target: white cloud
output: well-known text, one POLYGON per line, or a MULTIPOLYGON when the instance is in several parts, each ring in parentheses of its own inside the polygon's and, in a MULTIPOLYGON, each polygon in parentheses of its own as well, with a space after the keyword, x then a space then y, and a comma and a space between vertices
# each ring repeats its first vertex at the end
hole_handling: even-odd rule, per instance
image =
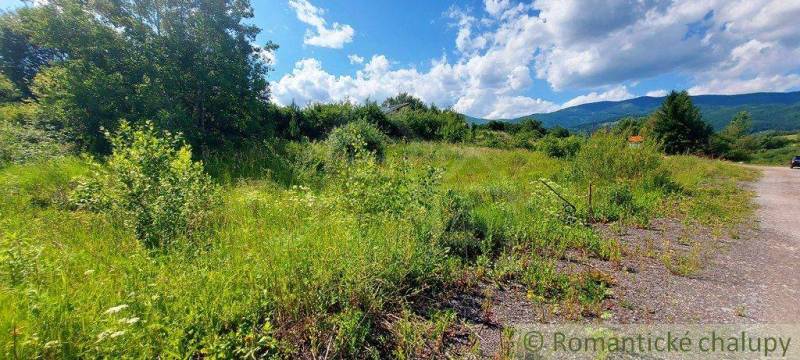
POLYGON ((649 97, 661 97, 665 96, 669 94, 669 91, 664 89, 657 89, 659 90, 655 90, 647 92, 645 95, 649 97))
MULTIPOLYGON (((541 27, 548 34, 547 41, 535 45, 541 52, 536 61, 537 76, 548 81, 554 89, 600 86, 646 78, 673 72, 684 73, 699 83, 722 79, 770 78, 789 72, 797 72, 800 67, 795 61, 781 62, 760 58, 756 61, 746 62, 738 58, 736 49, 752 41, 769 44, 774 53, 794 53, 800 41, 800 33, 796 26, 796 19, 800 17, 800 2, 776 0, 702 1, 681 0, 670 2, 655 0, 620 0, 591 2, 574 0, 540 0, 533 5, 541 10, 540 18, 547 20, 541 27), (719 67, 729 67, 731 71, 721 72, 719 67), (734 69, 739 62, 739 72, 734 69)), ((759 51, 755 45, 747 51, 759 51)))
POLYGON ((752 78, 742 79, 717 79, 711 80, 702 85, 694 86, 688 89, 689 93, 693 95, 708 94, 736 94, 758 92, 788 91, 800 88, 800 75, 796 74, 788 74, 784 75, 758 76, 752 78))
POLYGON ((628 91, 627 87, 623 86, 618 86, 601 93, 594 92, 576 97, 566 102, 561 106, 564 108, 589 103, 603 101, 620 101, 636 97, 628 91))
POLYGON ((785 91, 800 88, 800 75, 786 70, 800 68, 800 48, 789 48, 776 41, 761 41, 753 39, 732 49, 729 58, 713 69, 700 73, 697 77, 699 83, 688 90, 693 94, 730 94, 766 91, 785 91))
POLYGON ((313 29, 307 29, 304 39, 304 44, 315 46, 331 48, 342 48, 344 44, 352 41, 355 31, 350 25, 335 22, 328 28, 326 20, 321 16, 325 13, 323 9, 316 7, 306 0, 289 0, 289 5, 295 10, 298 20, 315 28, 313 29))
POLYGON ((464 113, 493 118, 510 118, 529 114, 533 112, 546 112, 558 109, 558 105, 545 100, 516 95, 505 95, 513 85, 508 85, 521 82, 515 78, 525 76, 512 73, 494 85, 497 90, 469 84, 491 84, 496 79, 484 79, 473 77, 471 68, 479 65, 461 64, 450 64, 443 59, 433 62, 429 72, 420 72, 415 69, 391 69, 389 60, 384 55, 376 55, 357 72, 355 76, 336 76, 324 71, 322 65, 317 59, 304 59, 295 64, 294 70, 272 84, 272 93, 275 101, 284 105, 294 102, 302 106, 313 102, 362 101, 369 99, 380 101, 401 92, 407 92, 419 97, 424 101, 442 106, 451 106, 456 110, 464 113))
POLYGON ((465 10, 455 6, 451 6, 446 15, 455 21, 454 26, 459 27, 455 41, 456 49, 465 54, 473 54, 483 49, 487 46, 489 40, 485 35, 480 35, 473 36, 473 27, 478 22, 476 18, 472 16, 465 10))
POLYGON ((484 2, 485 10, 492 16, 497 16, 501 15, 504 11, 510 7, 510 0, 485 0, 484 2))
POLYGON ((559 106, 549 101, 536 98, 532 98, 523 96, 503 96, 496 99, 496 103, 491 112, 485 117, 493 119, 507 119, 516 118, 536 113, 545 113, 554 111, 559 109, 559 106))
POLYGON ((267 49, 263 47, 259 46, 255 46, 256 54, 260 60, 266 64, 273 66, 277 64, 277 58, 274 50, 267 49))
POLYGON ((364 62, 364 58, 356 54, 351 54, 347 56, 351 64, 361 64, 364 62))
MULTIPOLYGON (((386 56, 376 55, 352 76, 338 76, 327 73, 316 59, 306 59, 297 63, 294 70, 272 85, 277 102, 286 103, 294 99, 298 102, 381 99, 401 91, 412 93, 427 102, 434 102, 474 116, 497 118, 515 117, 531 112, 542 112, 593 101, 620 100, 635 97, 628 88, 638 81, 668 74, 678 75, 689 80, 691 93, 731 93, 755 91, 780 91, 800 89, 800 32, 795 23, 800 16, 800 1, 766 0, 712 0, 700 2, 689 0, 540 0, 512 5, 510 0, 485 0, 483 14, 452 7, 445 15, 454 20, 456 58, 432 60, 429 70, 420 71, 415 68, 393 68, 386 56), (588 92, 559 105, 532 95, 530 88, 538 81, 546 82, 556 92, 566 89, 588 92)), ((308 18, 309 25, 326 27, 318 9, 297 12, 299 18, 308 18)), ((290 0, 301 8, 309 3, 304 0, 290 0)), ((647 93, 651 96, 666 94, 663 89, 647 93)))

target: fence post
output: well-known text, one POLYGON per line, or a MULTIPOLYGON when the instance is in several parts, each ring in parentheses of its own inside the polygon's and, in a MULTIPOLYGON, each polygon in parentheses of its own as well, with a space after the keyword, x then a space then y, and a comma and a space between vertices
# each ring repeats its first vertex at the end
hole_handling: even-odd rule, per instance
POLYGON ((593 185, 591 181, 589 182, 588 193, 588 212, 589 222, 593 224, 593 203, 592 205, 593 199, 593 185))

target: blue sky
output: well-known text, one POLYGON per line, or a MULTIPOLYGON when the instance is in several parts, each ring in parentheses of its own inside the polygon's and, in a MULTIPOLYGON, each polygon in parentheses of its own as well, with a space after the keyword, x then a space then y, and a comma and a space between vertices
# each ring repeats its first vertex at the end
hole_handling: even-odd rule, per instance
MULTIPOLYGON (((672 89, 687 89, 694 94, 729 94, 762 91, 791 91, 800 89, 800 27, 795 25, 800 15, 800 0, 567 0, 371 1, 270 0, 253 2, 255 17, 251 21, 263 29, 256 43, 275 42, 281 47, 273 54, 263 54, 274 63, 275 71, 269 74, 274 102, 306 104, 312 102, 379 100, 405 90, 426 100, 476 117, 509 118, 599 100, 619 100, 644 95, 661 95, 672 89)), ((17 1, 0 0, 0 8, 16 7, 17 1)))

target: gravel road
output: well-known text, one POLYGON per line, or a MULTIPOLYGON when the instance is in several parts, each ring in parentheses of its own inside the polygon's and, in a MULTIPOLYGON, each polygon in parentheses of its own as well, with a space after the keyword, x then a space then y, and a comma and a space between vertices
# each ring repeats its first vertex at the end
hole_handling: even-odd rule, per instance
POLYGON ((737 251, 744 256, 749 252, 754 263, 753 272, 744 274, 757 284, 761 284, 760 288, 763 299, 763 308, 756 320, 774 323, 800 323, 800 169, 791 170, 787 167, 762 167, 763 177, 754 186, 757 196, 756 201, 759 206, 757 214, 761 230, 757 240, 746 243, 744 247, 751 251, 737 251))

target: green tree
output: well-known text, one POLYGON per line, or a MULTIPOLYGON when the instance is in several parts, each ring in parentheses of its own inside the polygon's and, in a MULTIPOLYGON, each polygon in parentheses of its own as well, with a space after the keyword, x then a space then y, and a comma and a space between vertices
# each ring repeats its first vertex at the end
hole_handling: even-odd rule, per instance
POLYGON ((29 34, 23 32, 21 17, 14 13, 0 14, 0 68, 20 91, 21 95, 26 97, 31 95, 30 86, 34 77, 41 67, 56 59, 57 52, 51 49, 41 47, 32 43, 29 34))
POLYGON ((0 72, 0 104, 15 101, 19 99, 21 95, 15 84, 4 74, 0 72))
POLYGON ((430 110, 425 104, 422 100, 407 93, 403 92, 393 97, 389 97, 383 101, 382 106, 385 108, 390 109, 399 108, 396 110, 400 110, 404 109, 417 111, 420 110, 425 111, 430 110))
POLYGON ((626 117, 621 119, 615 123, 611 130, 615 134, 620 135, 626 138, 630 136, 637 135, 641 135, 644 125, 644 120, 631 117, 626 117))
POLYGON ((752 129, 752 118, 749 112, 745 111, 741 111, 736 114, 729 124, 719 133, 724 136, 732 139, 736 139, 741 138, 749 134, 752 129))
POLYGON ((673 90, 666 98, 659 109, 653 114, 650 127, 652 136, 662 144, 664 151, 670 154, 699 152, 705 150, 709 142, 709 138, 713 131, 710 125, 703 121, 698 108, 694 106, 687 91, 678 92, 673 90))
POLYGON ((540 137, 545 135, 547 131, 544 127, 541 121, 531 118, 526 118, 516 124, 517 132, 530 133, 536 137, 540 137))
POLYGON ((570 131, 558 125, 556 125, 548 130, 548 134, 557 138, 564 138, 570 136, 570 131))
MULTIPOLYGON (((43 109, 56 120, 71 128, 81 144, 94 151, 109 151, 108 143, 99 132, 100 127, 114 129, 118 118, 126 118, 137 124, 151 118, 159 128, 182 132, 190 142, 203 149, 238 141, 242 138, 270 131, 271 125, 263 122, 269 93, 265 77, 270 65, 264 62, 263 52, 276 49, 270 42, 261 48, 252 44, 260 29, 244 22, 253 16, 249 0, 175 0, 153 1, 149 0, 103 1, 53 0, 39 6, 22 8, 11 14, 14 30, 38 49, 48 49, 56 54, 46 70, 40 69, 35 77, 32 93, 44 104, 43 109)), ((3 48, 0 54, 12 50, 3 48)))
POLYGON ((742 111, 737 113, 728 125, 721 131, 711 137, 710 146, 710 151, 713 155, 736 161, 741 161, 749 159, 750 155, 760 147, 757 139, 749 134, 752 128, 752 119, 748 111, 742 111))

